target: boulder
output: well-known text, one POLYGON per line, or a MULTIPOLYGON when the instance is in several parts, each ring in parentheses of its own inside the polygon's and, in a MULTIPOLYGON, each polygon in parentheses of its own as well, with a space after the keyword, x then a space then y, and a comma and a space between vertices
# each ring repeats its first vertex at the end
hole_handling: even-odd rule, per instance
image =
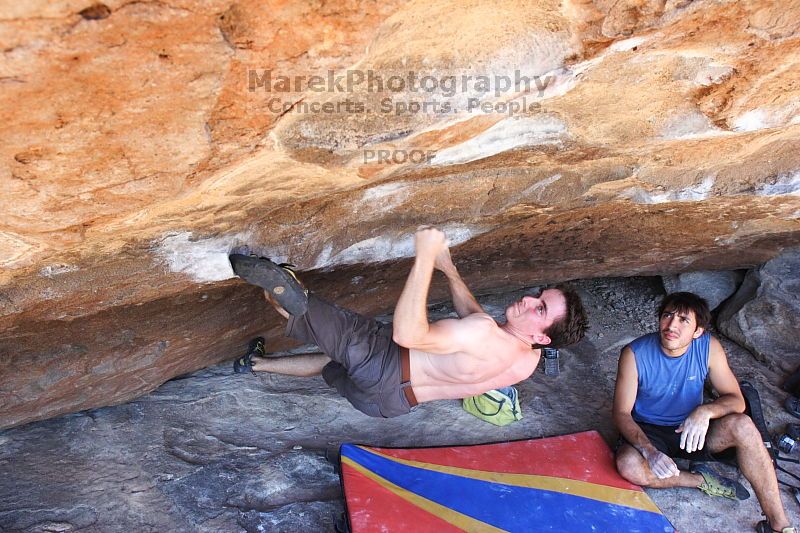
POLYGON ((740 271, 696 271, 672 275, 667 275, 662 277, 664 288, 667 293, 684 291, 693 293, 705 299, 711 310, 716 309, 720 304, 734 293, 744 277, 740 271))
POLYGON ((787 251, 760 267, 748 272, 741 287, 730 301, 725 304, 718 317, 718 327, 721 332, 750 351, 760 360, 777 369, 787 372, 794 371, 800 364, 800 247, 787 251))

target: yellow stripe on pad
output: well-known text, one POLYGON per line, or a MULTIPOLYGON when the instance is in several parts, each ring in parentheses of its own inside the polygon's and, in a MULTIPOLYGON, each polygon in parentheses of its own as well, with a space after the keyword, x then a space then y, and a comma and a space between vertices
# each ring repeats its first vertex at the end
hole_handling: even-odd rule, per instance
MULTIPOLYGON (((357 446, 363 450, 394 462, 416 468, 473 479, 519 487, 538 489, 568 494, 654 513, 661 515, 661 511, 643 491, 631 490, 566 478, 529 474, 501 473, 446 466, 397 458, 379 452, 373 449, 363 446, 357 446)), ((348 465, 353 462, 348 460, 348 465)))

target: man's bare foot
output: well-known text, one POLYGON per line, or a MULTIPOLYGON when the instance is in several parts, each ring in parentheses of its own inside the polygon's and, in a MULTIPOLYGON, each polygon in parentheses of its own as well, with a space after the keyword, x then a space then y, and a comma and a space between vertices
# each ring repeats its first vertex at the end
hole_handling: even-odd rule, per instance
POLYGON ((267 302, 269 302, 280 315, 289 320, 290 315, 287 311, 274 300, 268 290, 264 290, 264 295, 267 302))

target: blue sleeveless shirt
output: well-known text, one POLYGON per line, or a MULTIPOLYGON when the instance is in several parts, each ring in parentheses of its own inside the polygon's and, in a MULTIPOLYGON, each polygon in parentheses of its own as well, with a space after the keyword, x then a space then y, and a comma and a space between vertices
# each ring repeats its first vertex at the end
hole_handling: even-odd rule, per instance
POLYGON ((704 382, 708 373, 710 334, 706 331, 698 338, 693 340, 685 353, 678 357, 670 357, 662 351, 658 332, 635 339, 629 346, 633 350, 638 374, 638 390, 632 414, 634 421, 667 426, 674 426, 682 423, 692 410, 703 403, 703 392, 704 382))

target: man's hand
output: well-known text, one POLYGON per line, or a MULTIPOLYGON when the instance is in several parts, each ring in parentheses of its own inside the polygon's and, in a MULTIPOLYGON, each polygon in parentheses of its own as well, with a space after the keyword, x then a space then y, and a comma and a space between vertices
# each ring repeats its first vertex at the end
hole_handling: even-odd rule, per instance
POLYGON ((435 259, 434 266, 436 269, 442 272, 447 275, 456 272, 456 268, 452 261, 451 254, 450 256, 449 248, 445 246, 437 255, 435 259))
POLYGON ((689 453, 700 450, 703 448, 710 421, 710 415, 702 404, 693 410, 676 431, 681 433, 680 448, 689 453))
POLYGON ((423 226, 418 229, 415 236, 416 257, 438 258, 438 256, 443 250, 447 250, 447 241, 444 233, 435 228, 423 226))
POLYGON ((670 477, 679 475, 679 470, 674 460, 657 449, 654 448, 650 450, 645 450, 641 452, 643 456, 646 460, 652 472, 660 479, 664 479, 670 477))

